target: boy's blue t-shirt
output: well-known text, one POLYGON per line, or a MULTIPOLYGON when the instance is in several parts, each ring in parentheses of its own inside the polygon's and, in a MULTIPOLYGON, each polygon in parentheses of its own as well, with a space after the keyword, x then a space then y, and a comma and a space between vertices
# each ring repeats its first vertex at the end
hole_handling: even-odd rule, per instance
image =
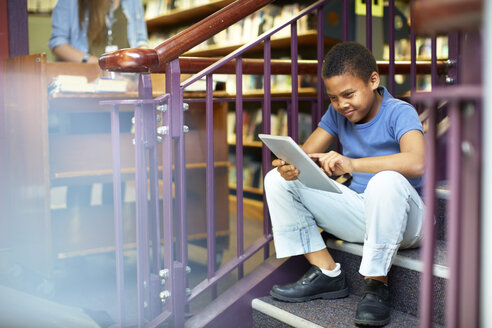
MULTIPOLYGON (((352 123, 336 111, 331 104, 318 125, 332 135, 338 138, 343 148, 343 155, 350 158, 360 158, 381 156, 393 154, 400 152, 399 140, 407 132, 411 130, 418 130, 423 133, 422 125, 415 109, 409 104, 393 97, 384 87, 380 87, 383 91, 383 98, 381 106, 377 114, 371 121, 361 124, 352 123)), ((363 193, 369 181, 374 175, 373 173, 355 173, 354 171, 350 188, 359 193, 363 193)), ((422 177, 417 178, 407 178, 414 188, 419 192, 422 186, 422 177)))

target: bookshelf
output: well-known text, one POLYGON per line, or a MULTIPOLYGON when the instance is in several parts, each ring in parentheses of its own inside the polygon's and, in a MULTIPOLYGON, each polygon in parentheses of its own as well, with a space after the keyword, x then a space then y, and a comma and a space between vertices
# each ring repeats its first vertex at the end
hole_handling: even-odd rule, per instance
MULTIPOLYGON (((114 240, 112 190, 112 161, 109 107, 98 105, 101 100, 138 97, 136 92, 106 93, 48 93, 48 86, 53 78, 62 74, 87 77, 90 82, 103 74, 97 65, 77 63, 47 62, 45 54, 37 54, 4 60, 5 76, 10 81, 2 91, 9 110, 6 116, 8 151, 8 177, 10 209, 10 232, 15 238, 11 243, 12 256, 27 268, 48 276, 52 274, 56 259, 114 251, 114 240)), ((205 103, 190 103, 190 109, 185 112, 184 122, 191 128, 185 139, 187 179, 186 183, 188 223, 188 238, 193 242, 202 243, 206 232, 205 133, 205 103)), ((216 193, 215 197, 217 245, 219 250, 227 247, 229 230, 228 195, 228 146, 226 140, 226 128, 227 104, 214 104, 214 164, 216 193)), ((125 247, 132 248, 135 244, 135 160, 131 119, 134 108, 121 104, 120 109, 121 154, 124 240, 125 247)), ((155 94, 162 94, 165 78, 164 74, 151 74, 155 94)), ((163 155, 158 150, 159 166, 163 155)))
POLYGON ((225 7, 236 0, 227 0, 211 1, 198 4, 197 5, 185 8, 179 8, 169 9, 168 7, 164 7, 162 11, 157 6, 154 13, 151 14, 152 6, 155 6, 155 1, 151 0, 147 2, 146 15, 146 22, 149 33, 158 29, 166 27, 172 27, 179 24, 192 22, 203 18, 225 7))
MULTIPOLYGON (((222 57, 232 52, 273 27, 284 22, 315 1, 288 1, 269 5, 235 24, 184 54, 189 57, 222 57)), ((173 1, 159 0, 147 0, 146 20, 149 33, 150 45, 154 46, 173 36, 199 20, 233 2, 229 0, 194 1, 190 0, 173 1)), ((263 206, 262 202, 263 192, 261 163, 262 153, 262 144, 255 136, 261 129, 261 102, 246 101, 244 105, 243 130, 245 134, 243 138, 243 169, 244 217, 263 218, 263 206)), ((237 188, 235 160, 236 147, 235 124, 235 104, 229 101, 227 115, 227 139, 229 168, 228 172, 229 202, 231 213, 235 213, 237 201, 235 194, 237 188)), ((314 59, 317 42, 316 20, 314 15, 308 15, 298 22, 298 43, 301 59, 314 59)), ((273 36, 271 42, 273 57, 279 59, 290 58, 290 27, 286 27, 273 36)), ((272 134, 287 135, 286 102, 272 101, 272 134)), ((291 78, 287 75, 272 75, 272 98, 289 98, 291 94, 291 78)), ((262 76, 245 76, 243 80, 243 98, 262 98, 263 94, 262 76)), ((310 116, 311 107, 306 104, 300 107, 300 130, 302 135, 310 134, 312 127, 310 116), (309 121, 303 118, 309 116, 309 121)), ((222 94, 214 93, 215 98, 235 98, 235 75, 228 75, 225 81, 226 89, 222 94)), ((315 81, 305 84, 299 78, 299 97, 313 97, 317 94, 315 81)), ((244 56, 251 58, 262 58, 262 44, 250 49, 244 56)), ((326 36, 324 40, 325 50, 341 41, 326 36)))
MULTIPOLYGON (((243 43, 233 44, 229 44, 218 44, 206 46, 191 50, 184 54, 187 56, 204 57, 211 57, 224 56, 239 48, 245 44, 243 43)), ((315 47, 317 42, 316 37, 317 32, 314 29, 309 31, 301 32, 298 36, 298 45, 301 46, 315 47)), ((272 38, 271 43, 272 50, 281 50, 290 47, 290 36, 280 37, 272 38)), ((339 42, 337 40, 325 37, 325 47, 329 47, 339 42)), ((262 44, 252 47, 247 53, 251 54, 262 50, 262 44)))

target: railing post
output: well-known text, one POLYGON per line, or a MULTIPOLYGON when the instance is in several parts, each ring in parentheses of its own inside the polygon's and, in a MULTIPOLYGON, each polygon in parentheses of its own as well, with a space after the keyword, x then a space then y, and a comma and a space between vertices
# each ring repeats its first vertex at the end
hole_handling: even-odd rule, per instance
MULTIPOLYGON (((242 70, 242 57, 238 57, 236 60, 236 99, 235 103, 236 113, 236 168, 243 168, 243 124, 243 90, 242 81, 243 77, 242 70)), ((241 169, 236 170, 236 201, 237 199, 236 207, 237 219, 236 217, 237 225, 237 257, 244 255, 244 242, 243 235, 244 221, 243 208, 244 210, 243 197, 244 193, 243 186, 243 173, 241 169)), ((238 267, 238 279, 242 279, 244 275, 244 266, 242 265, 238 267)), ((266 77, 265 80, 265 89, 269 88, 266 82, 266 77)))
MULTIPOLYGON (((271 132, 271 106, 272 102, 271 93, 271 40, 269 36, 268 38, 264 40, 264 86, 263 109, 262 117, 263 123, 263 133, 270 134, 271 132)), ((263 231, 265 236, 271 234, 271 226, 267 202, 266 201, 265 193, 263 193, 263 231)), ((263 178, 271 168, 271 151, 264 145, 262 145, 262 168, 263 178)), ((264 258, 267 258, 271 255, 268 244, 264 249, 264 258)))
POLYGON ((297 142, 299 137, 298 130, 298 107, 299 103, 298 94, 298 89, 299 85, 298 80, 298 53, 297 30, 297 21, 294 21, 291 25, 291 78, 292 92, 291 101, 292 105, 291 110, 289 113, 289 120, 288 122, 290 129, 289 129, 291 137, 297 142))
POLYGON ((420 327, 424 328, 428 328, 432 327, 433 302, 433 270, 435 246, 435 240, 436 232, 434 223, 434 219, 436 203, 435 185, 436 179, 436 106, 433 102, 429 107, 428 130, 426 134, 426 171, 424 187, 424 199, 426 206, 425 212, 424 231, 425 238, 423 239, 422 252, 423 269, 421 286, 419 315, 420 319, 420 327))
MULTIPOLYGON (((169 124, 169 136, 174 140, 174 160, 170 159, 172 157, 163 158, 163 161, 168 161, 174 164, 175 198, 173 216, 168 219, 172 221, 176 217, 177 226, 176 233, 176 249, 175 256, 171 253, 171 257, 167 262, 170 269, 170 278, 171 286, 170 291, 174 316, 174 325, 181 328, 184 324, 184 310, 186 301, 185 297, 186 279, 185 269, 187 260, 187 247, 186 214, 185 210, 186 198, 185 167, 185 148, 183 126, 184 119, 183 106, 183 96, 182 89, 180 85, 180 74, 179 59, 174 59, 166 67, 166 92, 170 95, 169 110, 167 123, 169 124)), ((172 156, 172 149, 168 149, 167 156, 172 156)), ((173 230, 170 230, 171 238, 167 243, 172 243, 172 234, 173 230)), ((172 206, 172 193, 168 205, 172 206)), ((172 175, 172 167, 167 167, 167 171, 170 169, 172 175)), ((169 222, 167 226, 173 226, 169 222)), ((167 146, 172 147, 172 143, 167 146)))
MULTIPOLYGON (((151 128, 152 124, 145 112, 147 110, 152 111, 149 105, 138 103, 135 109, 135 168, 136 172, 135 176, 136 188, 136 233, 137 255, 137 290, 138 326, 143 327, 146 321, 150 321, 150 282, 149 244, 148 211, 147 175, 146 146, 149 142, 147 129, 151 128)), ((140 74, 139 79, 139 99, 152 99, 152 88, 149 74, 140 74)))
POLYGON ((115 239, 116 278, 116 283, 118 310, 118 323, 120 327, 126 327, 125 306, 124 277, 123 237, 123 225, 121 179, 121 167, 120 152, 121 154, 120 141, 119 106, 115 104, 112 106, 111 115, 112 158, 113 184, 113 203, 114 217, 115 239))
MULTIPOLYGON (((492 186, 492 128, 492 111, 488 110, 484 110, 482 123, 483 139, 483 160, 481 169, 482 173, 481 220, 481 258, 480 301, 480 327, 488 327, 492 325, 492 293, 492 281, 489 276, 492 271, 492 257, 490 256, 492 249, 492 220, 490 219, 492 216, 492 186)), ((485 66, 483 75, 484 83, 484 101, 483 108, 488 109, 492 108, 492 91, 492 64, 490 60, 484 60, 483 64, 485 66)), ((492 54, 492 19, 484 19, 484 44, 482 58, 487 58, 486 54, 492 54)), ((484 1, 484 17, 492 17, 492 2, 484 1)))

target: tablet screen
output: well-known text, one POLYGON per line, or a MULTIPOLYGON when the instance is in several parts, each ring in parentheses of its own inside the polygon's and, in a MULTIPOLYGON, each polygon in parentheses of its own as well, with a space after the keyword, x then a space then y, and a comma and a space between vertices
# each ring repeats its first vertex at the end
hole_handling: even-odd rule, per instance
POLYGON ((259 134, 259 137, 263 142, 278 158, 283 160, 288 163, 293 164, 300 172, 298 177, 299 181, 308 187, 331 192, 341 193, 336 182, 331 179, 289 136, 276 136, 264 134, 259 134))

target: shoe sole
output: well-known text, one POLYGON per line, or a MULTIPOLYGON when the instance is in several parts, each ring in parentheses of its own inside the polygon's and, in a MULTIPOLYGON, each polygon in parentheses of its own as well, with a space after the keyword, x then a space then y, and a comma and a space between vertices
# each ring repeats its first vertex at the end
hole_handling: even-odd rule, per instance
POLYGON ((304 302, 317 299, 334 299, 347 297, 349 294, 348 288, 346 288, 341 290, 330 292, 322 293, 310 296, 295 298, 284 296, 276 293, 272 291, 270 291, 270 295, 276 299, 287 302, 295 303, 300 302, 304 302))
POLYGON ((386 325, 390 322, 390 318, 388 318, 386 319, 377 321, 373 320, 354 319, 354 323, 357 325, 368 326, 382 326, 386 325))

